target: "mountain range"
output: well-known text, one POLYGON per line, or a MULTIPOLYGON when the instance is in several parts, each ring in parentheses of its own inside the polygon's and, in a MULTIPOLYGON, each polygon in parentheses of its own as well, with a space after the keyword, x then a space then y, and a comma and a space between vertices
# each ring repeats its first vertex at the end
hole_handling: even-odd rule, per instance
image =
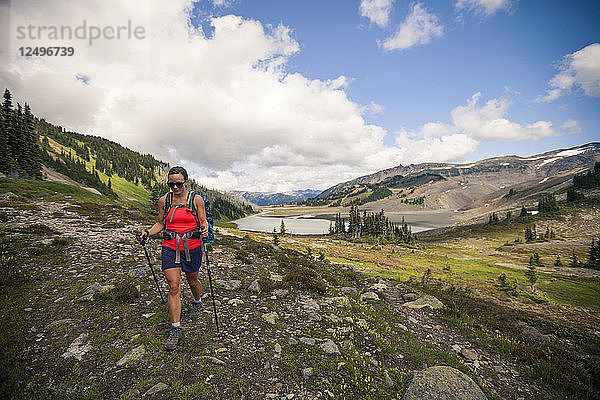
POLYGON ((559 149, 527 157, 511 155, 486 159, 466 164, 448 163, 428 163, 401 165, 340 183, 325 190, 315 198, 306 200, 302 204, 316 206, 345 207, 356 205, 368 211, 385 210, 386 214, 421 214, 434 213, 447 215, 446 223, 485 217, 492 212, 518 211, 523 206, 534 210, 540 197, 545 193, 557 195, 559 199, 566 198, 566 190, 572 186, 574 176, 589 171, 600 158, 600 143, 595 142, 567 149, 559 149))
POLYGON ((259 206, 267 206, 280 204, 284 204, 301 201, 318 196, 323 191, 311 189, 306 189, 304 190, 298 190, 281 193, 266 193, 246 191, 231 191, 231 194, 240 197, 249 202, 259 206))

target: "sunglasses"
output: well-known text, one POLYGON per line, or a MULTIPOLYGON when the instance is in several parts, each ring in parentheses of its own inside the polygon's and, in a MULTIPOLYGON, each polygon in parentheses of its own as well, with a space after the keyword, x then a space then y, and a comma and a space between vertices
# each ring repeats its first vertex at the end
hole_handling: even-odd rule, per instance
POLYGON ((167 184, 172 190, 175 187, 179 188, 183 187, 184 183, 185 182, 167 182, 167 184))

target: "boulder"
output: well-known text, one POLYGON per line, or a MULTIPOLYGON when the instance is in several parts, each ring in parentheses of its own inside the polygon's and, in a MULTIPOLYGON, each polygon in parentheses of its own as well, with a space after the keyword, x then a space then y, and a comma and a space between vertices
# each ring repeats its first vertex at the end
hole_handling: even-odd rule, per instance
POLYGON ((313 368, 309 367, 308 368, 304 368, 302 371, 303 378, 306 380, 308 380, 313 374, 313 368))
POLYGON ((223 287, 227 290, 236 290, 240 288, 242 284, 240 280, 223 280, 219 279, 214 281, 216 282, 216 283, 223 287))
POLYGON ((88 337, 88 333, 83 333, 76 338, 71 344, 67 350, 61 356, 66 359, 66 358, 73 357, 79 361, 81 361, 83 356, 90 351, 92 347, 89 343, 85 343, 88 337))
POLYGON ((376 293, 372 292, 366 292, 362 294, 361 293, 360 300, 363 301, 367 301, 371 300, 378 301, 380 300, 379 296, 376 293))
POLYGON ((348 296, 356 296, 358 295, 358 291, 356 288, 350 287, 342 287, 341 289, 342 293, 343 293, 348 296))
POLYGON ((439 300, 433 296, 429 295, 424 295, 416 300, 409 302, 403 304, 403 306, 415 309, 421 309, 427 307, 434 309, 440 309, 445 307, 443 303, 439 300))
POLYGON ((370 289, 376 291, 380 293, 382 293, 387 289, 387 285, 384 282, 380 281, 380 282, 374 285, 372 285, 370 289))
POLYGON ((460 352, 462 356, 471 361, 479 360, 478 359, 478 355, 476 351, 475 350, 463 348, 460 352))
POLYGON ((260 284, 258 279, 256 279, 249 285, 248 290, 252 291, 257 292, 257 293, 261 291, 261 289, 260 284))
POLYGON ((279 297, 284 297, 288 295, 289 294, 289 290, 285 289, 277 289, 273 291, 274 295, 278 296, 279 297))
POLYGON ((117 366, 122 366, 128 363, 133 361, 140 360, 146 352, 145 347, 144 345, 141 345, 137 347, 133 349, 132 349, 128 352, 117 362, 117 366))
POLYGON ((262 319, 271 324, 274 325, 279 316, 278 315, 276 312, 272 312, 270 313, 264 314, 262 315, 262 319))
POLYGON ((330 339, 328 339, 319 345, 319 348, 323 351, 328 354, 340 354, 340 352, 338 346, 330 339))
POLYGON ((168 389, 168 387, 165 383, 159 382, 144 393, 143 397, 146 397, 154 395, 167 389, 168 389))
POLYGON ((404 300, 408 302, 413 301, 419 298, 419 295, 416 293, 407 293, 402 296, 404 300))
POLYGON ((134 269, 129 272, 129 276, 133 278, 142 278, 150 274, 151 271, 150 271, 149 267, 145 266, 141 266, 134 269))
POLYGON ((548 341, 552 339, 552 335, 544 335, 536 328, 527 324, 522 321, 518 321, 517 325, 521 330, 522 336, 526 338, 541 341, 548 341))
POLYGON ((320 311, 320 307, 319 303, 315 300, 309 298, 305 300, 303 305, 303 309, 309 312, 316 312, 320 311))
POLYGON ((244 303, 243 300, 237 298, 233 298, 228 301, 228 304, 233 306, 236 307, 243 304, 244 303))
POLYGON ((408 388, 404 395, 403 400, 487 400, 486 396, 475 382, 465 374, 451 367, 443 366, 434 366, 421 371, 413 372, 407 379, 408 388))

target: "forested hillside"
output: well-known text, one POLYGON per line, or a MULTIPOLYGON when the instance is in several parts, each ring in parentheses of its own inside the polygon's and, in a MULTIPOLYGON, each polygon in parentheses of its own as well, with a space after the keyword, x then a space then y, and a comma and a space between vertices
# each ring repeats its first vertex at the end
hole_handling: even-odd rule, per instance
MULTIPOLYGON (((0 172, 12 177, 44 179, 42 170, 44 166, 64 175, 85 187, 90 188, 111 199, 146 208, 155 211, 157 198, 167 192, 168 188, 165 183, 169 164, 156 159, 152 155, 136 152, 104 138, 68 131, 33 115, 28 104, 14 106, 10 91, 5 89, 0 110, 0 172)), ((219 192, 204 187, 191 179, 191 188, 204 194, 211 201, 211 209, 216 219, 222 220, 239 218, 252 211, 250 207, 242 204, 234 199, 219 192)))

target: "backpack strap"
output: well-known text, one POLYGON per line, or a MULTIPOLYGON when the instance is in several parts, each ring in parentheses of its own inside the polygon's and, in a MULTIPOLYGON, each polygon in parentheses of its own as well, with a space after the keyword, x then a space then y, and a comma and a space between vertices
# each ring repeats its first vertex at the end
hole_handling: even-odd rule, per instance
POLYGON ((163 220, 163 224, 166 229, 166 219, 169 211, 171 207, 172 201, 172 191, 171 193, 170 191, 166 193, 165 198, 164 216, 163 220))
POLYGON ((188 199, 188 206, 190 209, 192 214, 195 218, 197 223, 198 228, 200 228, 200 222, 198 217, 198 213, 194 203, 194 199, 196 195, 195 191, 191 191, 189 194, 188 199))

